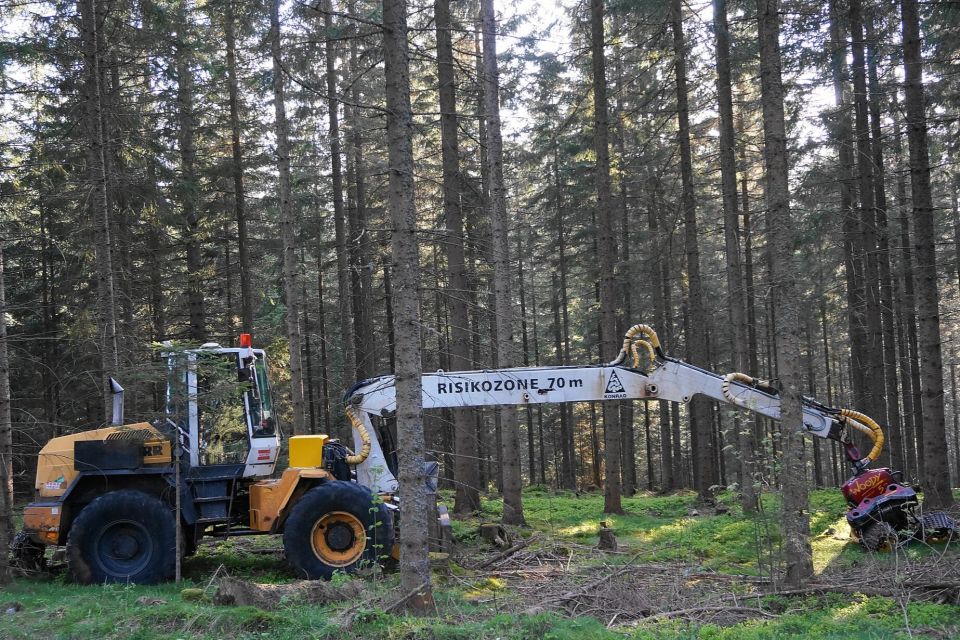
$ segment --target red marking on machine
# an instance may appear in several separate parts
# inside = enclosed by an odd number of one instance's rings
[[[857,505],[863,501],[883,494],[889,485],[893,484],[893,478],[889,469],[882,468],[868,471],[850,480],[842,486],[842,491],[848,502],[853,505]]]
[[[271,451],[268,449],[261,449],[257,451],[258,455],[257,459],[259,461],[269,461],[271,458]]]

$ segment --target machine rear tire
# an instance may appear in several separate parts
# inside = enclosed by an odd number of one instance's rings
[[[899,544],[899,537],[896,529],[890,523],[883,521],[872,522],[864,527],[860,532],[860,542],[864,549],[871,552],[890,552],[896,550]]]
[[[151,584],[171,579],[175,570],[176,542],[175,519],[170,507],[154,496],[135,490],[121,490],[111,492],[97,498],[81,510],[72,524],[68,537],[67,554],[70,573],[75,581],[84,584],[121,583]]]
[[[365,563],[375,563],[383,556],[389,555],[394,539],[392,517],[385,505],[378,501],[369,489],[351,481],[329,481],[307,491],[293,508],[286,522],[283,535],[283,544],[288,562],[298,577],[309,579],[330,579],[335,571],[353,572]]]

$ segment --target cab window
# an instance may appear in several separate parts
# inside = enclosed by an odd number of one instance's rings
[[[276,432],[276,424],[265,360],[262,356],[255,360],[252,368],[253,372],[253,378],[248,396],[253,433],[253,437],[273,437]]]
[[[216,354],[198,353],[197,358],[197,404],[200,460],[201,464],[240,464],[246,461],[249,448],[244,398],[248,385],[238,379],[238,362],[236,354]]]

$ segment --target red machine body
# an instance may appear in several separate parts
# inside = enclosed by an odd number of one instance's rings
[[[891,470],[887,467],[864,472],[848,480],[841,488],[848,503],[852,506],[858,506],[863,500],[876,497],[885,493],[890,485],[895,484]]]

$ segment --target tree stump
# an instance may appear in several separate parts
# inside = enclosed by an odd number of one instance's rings
[[[479,532],[481,538],[489,542],[499,549],[505,549],[512,546],[510,536],[508,532],[502,525],[495,523],[486,523],[480,525]]]
[[[612,528],[608,526],[607,521],[602,521],[599,536],[598,549],[606,551],[616,551],[618,547],[618,544]]]

